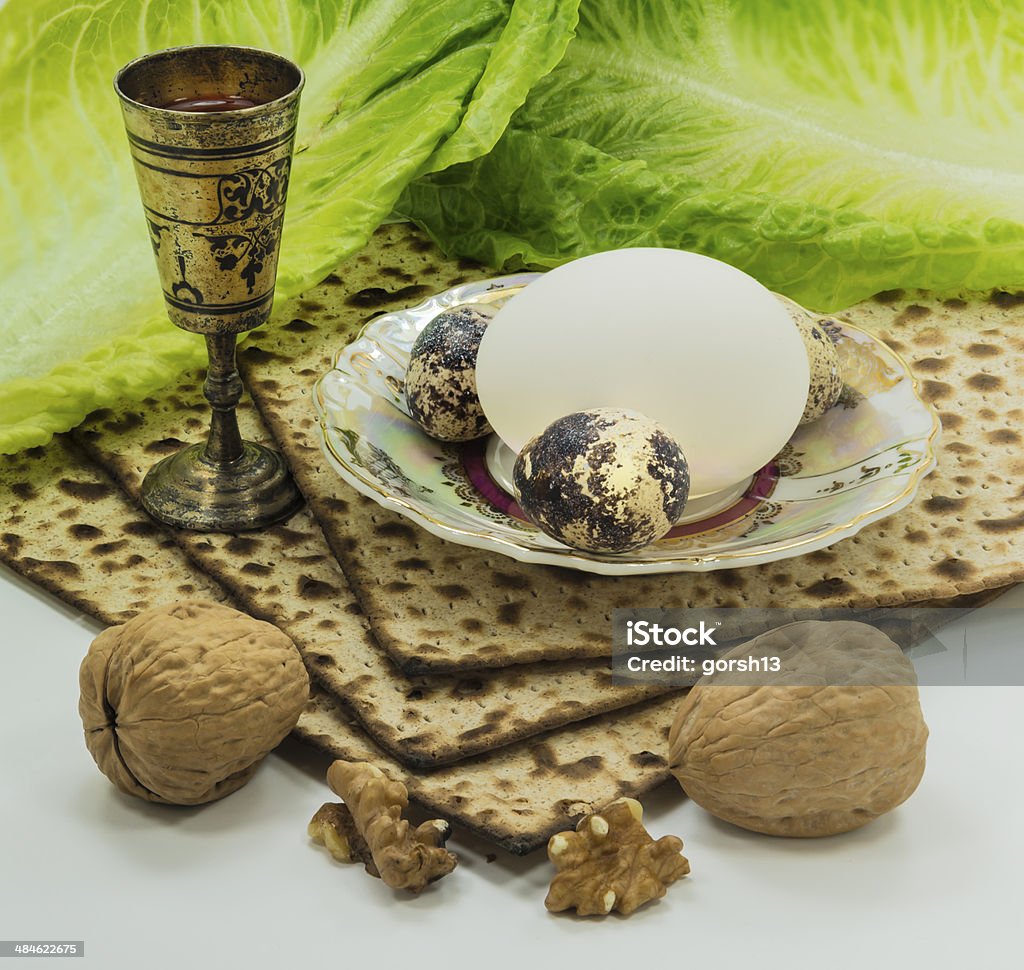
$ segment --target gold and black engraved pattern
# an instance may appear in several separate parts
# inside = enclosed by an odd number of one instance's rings
[[[286,92],[295,85],[283,66],[281,81],[243,71],[236,75],[226,55],[214,50],[215,57],[196,64],[196,92],[235,91],[258,82],[262,91],[286,93],[254,108],[212,113],[180,112],[161,106],[192,92],[182,88],[179,52],[177,74],[162,76],[152,61],[147,66],[147,81],[132,90],[132,76],[119,82],[127,134],[169,316],[178,327],[200,333],[243,332],[267,320],[272,306],[299,101]]]

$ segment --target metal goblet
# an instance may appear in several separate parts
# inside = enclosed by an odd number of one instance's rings
[[[210,361],[203,392],[213,411],[208,441],[187,447],[150,468],[142,487],[142,504],[153,517],[172,526],[200,531],[240,531],[259,528],[289,517],[304,501],[278,452],[241,439],[235,409],[244,389],[235,364],[236,335],[261,325],[270,317],[303,73],[293,62],[269,52],[233,46],[201,46],[161,50],[132,61],[117,74],[115,81],[168,314],[175,326],[205,336]]]

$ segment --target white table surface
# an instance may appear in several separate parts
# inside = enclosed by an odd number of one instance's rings
[[[922,688],[922,702],[931,733],[925,777],[907,804],[856,833],[822,840],[785,840],[759,836],[719,822],[681,796],[673,781],[646,799],[648,825],[655,836],[672,833],[683,837],[693,872],[661,901],[625,919],[585,920],[547,915],[542,903],[551,872],[543,851],[519,860],[459,831],[451,844],[462,860],[457,871],[415,899],[396,894],[355,866],[338,864],[305,837],[306,822],[323,801],[334,799],[322,779],[329,759],[291,740],[269,757],[248,786],[217,804],[189,809],[154,806],[120,794],[100,775],[85,748],[77,709],[77,668],[98,626],[0,567],[0,706],[3,783],[0,787],[0,939],[85,940],[85,955],[72,968],[297,967],[397,967],[556,966],[582,970],[590,967],[785,968],[999,968],[1020,966],[1024,827],[1020,821],[1024,791],[1020,738],[1024,735],[1024,689],[966,687]],[[1024,586],[1003,597],[1002,605],[1024,606]]]

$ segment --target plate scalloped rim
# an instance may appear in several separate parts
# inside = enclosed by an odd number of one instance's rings
[[[339,432],[331,409],[339,403],[335,392],[339,384],[351,384],[361,376],[352,361],[371,344],[382,356],[369,355],[370,367],[380,363],[405,371],[400,351],[390,344],[382,351],[378,334],[384,341],[394,338],[388,330],[396,327],[406,343],[405,360],[416,334],[438,313],[459,304],[500,302],[509,292],[527,284],[540,273],[520,273],[460,285],[435,295],[410,308],[374,318],[363,327],[358,337],[334,354],[332,370],[317,380],[313,397],[318,415],[318,432],[323,453],[341,478],[362,494],[409,519],[437,537],[487,552],[497,552],[526,563],[560,566],[603,575],[634,575],[670,572],[698,572],[768,563],[823,549],[908,506],[922,481],[937,466],[936,446],[941,426],[937,416],[922,400],[918,381],[900,356],[871,335],[834,315],[824,318],[839,321],[845,334],[858,335],[875,345],[876,353],[893,361],[923,412],[929,416],[931,427],[919,440],[921,455],[909,468],[905,487],[884,502],[862,510],[825,533],[786,543],[777,543],[743,552],[677,555],[642,560],[632,559],[629,553],[614,557],[591,555],[566,547],[525,523],[517,523],[504,534],[494,530],[497,519],[479,514],[472,530],[432,517],[420,506],[343,457],[335,441]],[[359,388],[365,398],[384,400],[401,413],[401,396],[393,378],[379,370]],[[437,453],[447,447],[429,438],[416,428],[415,432]],[[872,460],[877,451],[833,471],[837,473]],[[522,535],[530,536],[531,546],[521,542]],[[646,549],[662,545],[662,539]],[[406,424],[414,424],[403,414]]]

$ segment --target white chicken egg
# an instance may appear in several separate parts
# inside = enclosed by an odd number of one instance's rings
[[[477,391],[484,411],[495,432],[515,451],[560,416],[597,407],[640,411],[664,426],[686,454],[694,498],[736,485],[777,455],[797,427],[808,397],[809,371],[804,345],[785,307],[762,284],[728,264],[694,253],[666,249],[636,248],[601,253],[570,262],[538,278],[502,306],[483,334],[476,363]]]

